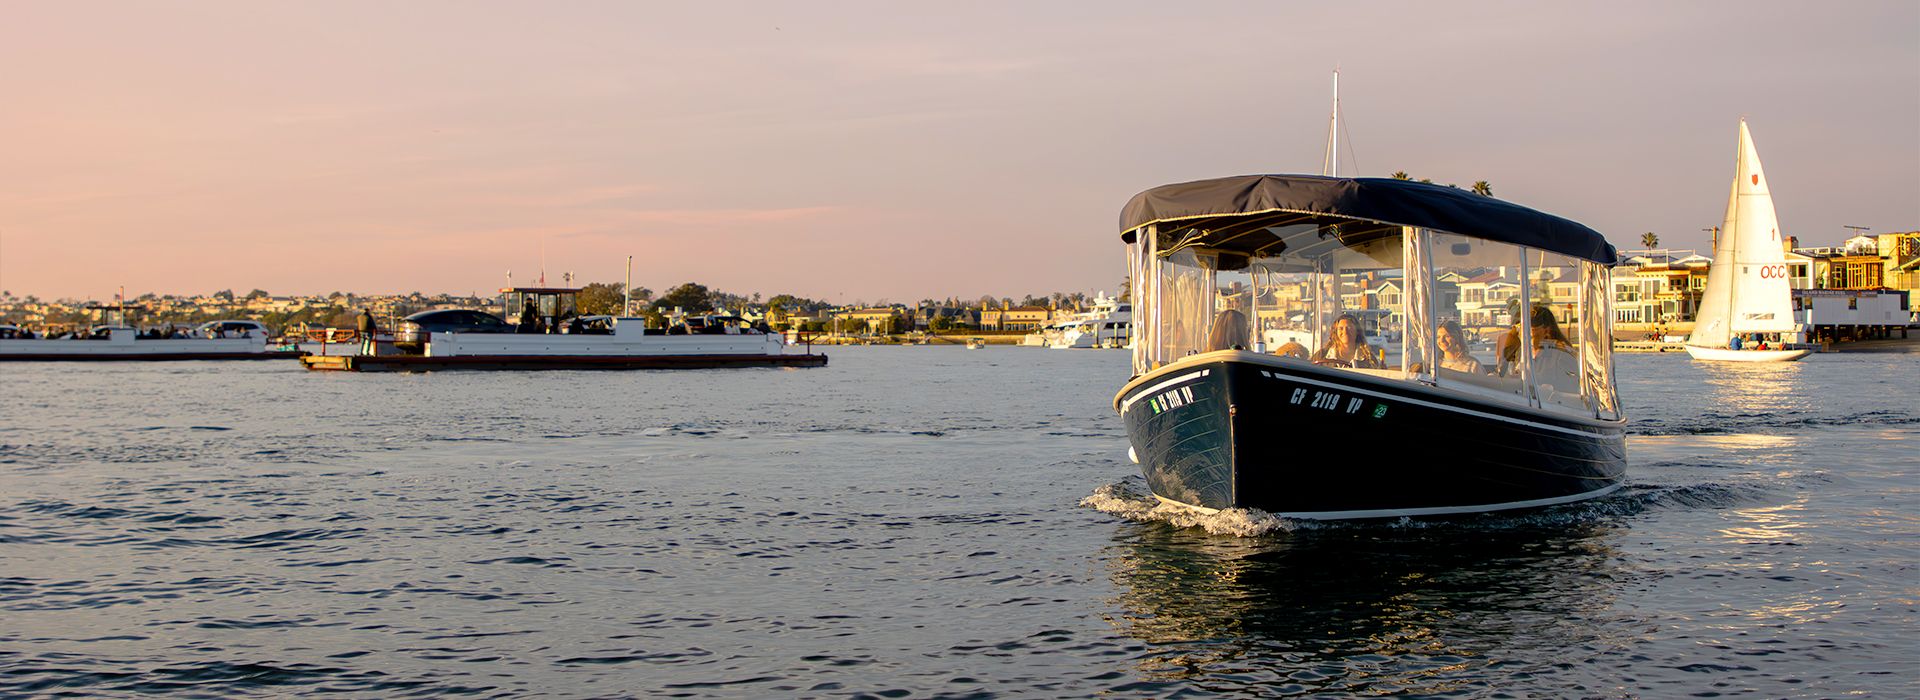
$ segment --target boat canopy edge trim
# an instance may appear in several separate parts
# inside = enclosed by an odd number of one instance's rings
[[[1267,175],[1236,176],[1158,186],[1135,195],[1122,210],[1120,224],[1122,239],[1132,243],[1139,228],[1156,223],[1239,217],[1282,212],[1372,221],[1401,226],[1413,226],[1551,251],[1609,265],[1618,263],[1617,251],[1602,234],[1578,222],[1457,188],[1389,178],[1341,178],[1311,175]]]

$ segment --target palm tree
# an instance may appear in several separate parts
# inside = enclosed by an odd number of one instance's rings
[[[1411,176],[1404,171],[1397,171],[1392,173],[1390,177],[1399,180],[1410,180]]]
[[[1471,191],[1476,194],[1489,197],[1493,195],[1490,183],[1483,180],[1477,181],[1471,186]]]
[[[1651,249],[1657,247],[1659,240],[1657,235],[1652,232],[1648,232],[1642,235],[1641,241],[1644,247]]]

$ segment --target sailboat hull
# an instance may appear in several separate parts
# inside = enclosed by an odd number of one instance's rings
[[[1688,345],[1684,348],[1694,360],[1741,362],[1774,362],[1797,361],[1812,353],[1811,349],[1755,350],[1735,350],[1727,348],[1714,348]]]
[[[1568,417],[1407,382],[1336,370],[1250,352],[1224,351],[1189,358],[1132,381],[1116,399],[1148,486],[1159,499],[1204,510],[1255,508],[1284,517],[1329,520],[1446,515],[1543,507],[1602,496],[1623,486],[1625,467],[1624,422]]]

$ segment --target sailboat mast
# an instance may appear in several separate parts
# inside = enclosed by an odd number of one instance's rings
[[[1734,274],[1738,274],[1737,262],[1740,243],[1739,230],[1739,191],[1742,181],[1748,177],[1746,153],[1748,134],[1744,118],[1741,118],[1736,157],[1736,174],[1733,197],[1734,201],[1720,235],[1728,236],[1730,241],[1724,262]],[[1735,320],[1734,311],[1736,307],[1735,299],[1739,296],[1740,284],[1736,282],[1729,286],[1727,297],[1726,323],[1730,337],[1738,332],[1733,328]],[[1715,260],[1712,264],[1722,264],[1722,260]]]
[[[1333,101],[1330,120],[1330,127],[1327,147],[1323,164],[1323,176],[1338,177],[1338,125],[1339,107],[1338,68],[1333,73]]]

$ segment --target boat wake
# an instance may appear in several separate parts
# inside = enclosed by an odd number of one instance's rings
[[[1139,477],[1130,477],[1126,480],[1101,486],[1080,501],[1078,505],[1139,522],[1158,522],[1181,528],[1200,528],[1211,534],[1251,537],[1318,527],[1320,523],[1283,518],[1255,509],[1229,509],[1207,514],[1192,508],[1163,502],[1153,497]]]

